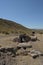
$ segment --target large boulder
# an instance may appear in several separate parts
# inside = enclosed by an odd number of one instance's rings
[[[19,43],[17,46],[17,48],[32,48],[32,45],[27,43],[21,43],[23,44]]]
[[[19,39],[22,44],[22,42],[26,42],[30,41],[31,38],[27,35],[25,34],[21,34],[23,35],[19,35]]]
[[[33,35],[35,36],[31,36],[31,41],[36,41],[37,40],[37,36]]]
[[[18,42],[22,43],[23,42],[27,42],[31,40],[31,39],[28,35],[24,34],[20,34],[19,37],[14,38],[13,41],[14,42]]]

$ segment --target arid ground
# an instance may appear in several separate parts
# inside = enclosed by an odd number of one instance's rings
[[[21,55],[14,57],[13,57],[9,55],[7,57],[7,54],[0,53],[3,55],[0,57],[0,65],[43,65],[43,56],[40,56],[35,59],[34,59],[30,56],[28,55],[24,56],[26,55]],[[15,48],[16,47],[18,43],[13,42],[13,39],[17,36],[13,35],[8,35],[0,34],[0,48],[3,47],[7,48],[5,47],[11,47]],[[29,50],[33,49],[41,51],[43,54],[43,34],[36,34],[36,35],[38,39],[37,41],[31,42],[33,41],[28,42],[28,43],[32,44],[32,48],[30,49],[29,48],[26,50]],[[3,57],[4,57],[4,58],[3,59]]]

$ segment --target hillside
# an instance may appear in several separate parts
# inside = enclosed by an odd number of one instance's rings
[[[0,17],[0,33],[5,33],[5,32],[9,33],[13,33],[17,34],[22,33],[28,33],[28,35],[31,31],[32,30],[25,27],[20,24],[16,23],[16,22],[4,19],[1,19]]]
[[[17,49],[18,44],[19,45],[19,43],[18,42],[15,42],[13,41],[15,37],[16,38],[17,36],[16,35],[5,35],[7,33],[8,34],[8,33],[11,33],[11,34],[14,33],[14,34],[27,33],[27,34],[30,34],[30,32],[35,31],[35,32],[42,33],[43,32],[43,30],[39,30],[39,29],[37,29],[35,30],[35,29],[33,29],[32,30],[25,27],[17,23],[9,20],[5,20],[5,19],[0,19],[0,33],[3,33],[3,34],[0,34],[0,65],[20,65],[21,64],[21,65],[43,65],[43,55],[41,56],[41,55],[39,55],[36,58],[34,58],[28,53],[33,50],[33,51],[36,50],[36,51],[39,51],[43,53],[43,34],[36,34],[38,40],[35,41],[29,41],[28,43],[26,42],[26,45],[30,44],[29,45],[32,45],[32,47],[30,48],[29,46],[28,48],[20,48],[20,49]],[[25,43],[23,43],[24,45]],[[24,51],[26,51],[25,53]],[[34,54],[34,52],[32,54]],[[15,52],[16,52],[16,55]],[[27,53],[27,52],[29,52]],[[22,44],[22,43],[21,43]],[[23,53],[22,53],[23,52]]]

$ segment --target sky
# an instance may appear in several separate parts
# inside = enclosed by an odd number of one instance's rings
[[[29,28],[38,29],[43,29],[43,0],[0,0],[0,18],[11,20],[23,25],[24,26]]]

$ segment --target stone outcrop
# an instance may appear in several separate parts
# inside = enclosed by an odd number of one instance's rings
[[[29,42],[31,40],[30,36],[29,36],[25,34],[20,34],[22,35],[18,35],[20,36],[15,38],[14,37],[13,42],[20,42],[18,43]]]
[[[0,65],[12,65],[12,61],[14,65],[14,62],[13,61],[14,61],[12,58],[16,58],[16,56],[18,56],[18,55],[30,55],[33,58],[35,59],[36,57],[43,56],[43,53],[41,53],[40,51],[37,51],[37,50],[30,50],[30,51],[28,51],[26,50],[27,46],[24,45],[24,46],[20,46],[20,49],[18,45],[16,48],[0,48]],[[17,54],[18,51],[20,50],[20,52]],[[24,46],[25,46],[25,47]],[[29,48],[29,47],[28,47]],[[30,47],[31,48],[31,47]],[[25,49],[24,49],[25,48]]]
[[[27,34],[21,34],[23,35],[18,35],[20,36],[15,38],[14,37],[13,42],[19,42],[20,43],[32,41],[36,41],[37,40],[37,36],[32,34],[31,36],[25,35]]]

